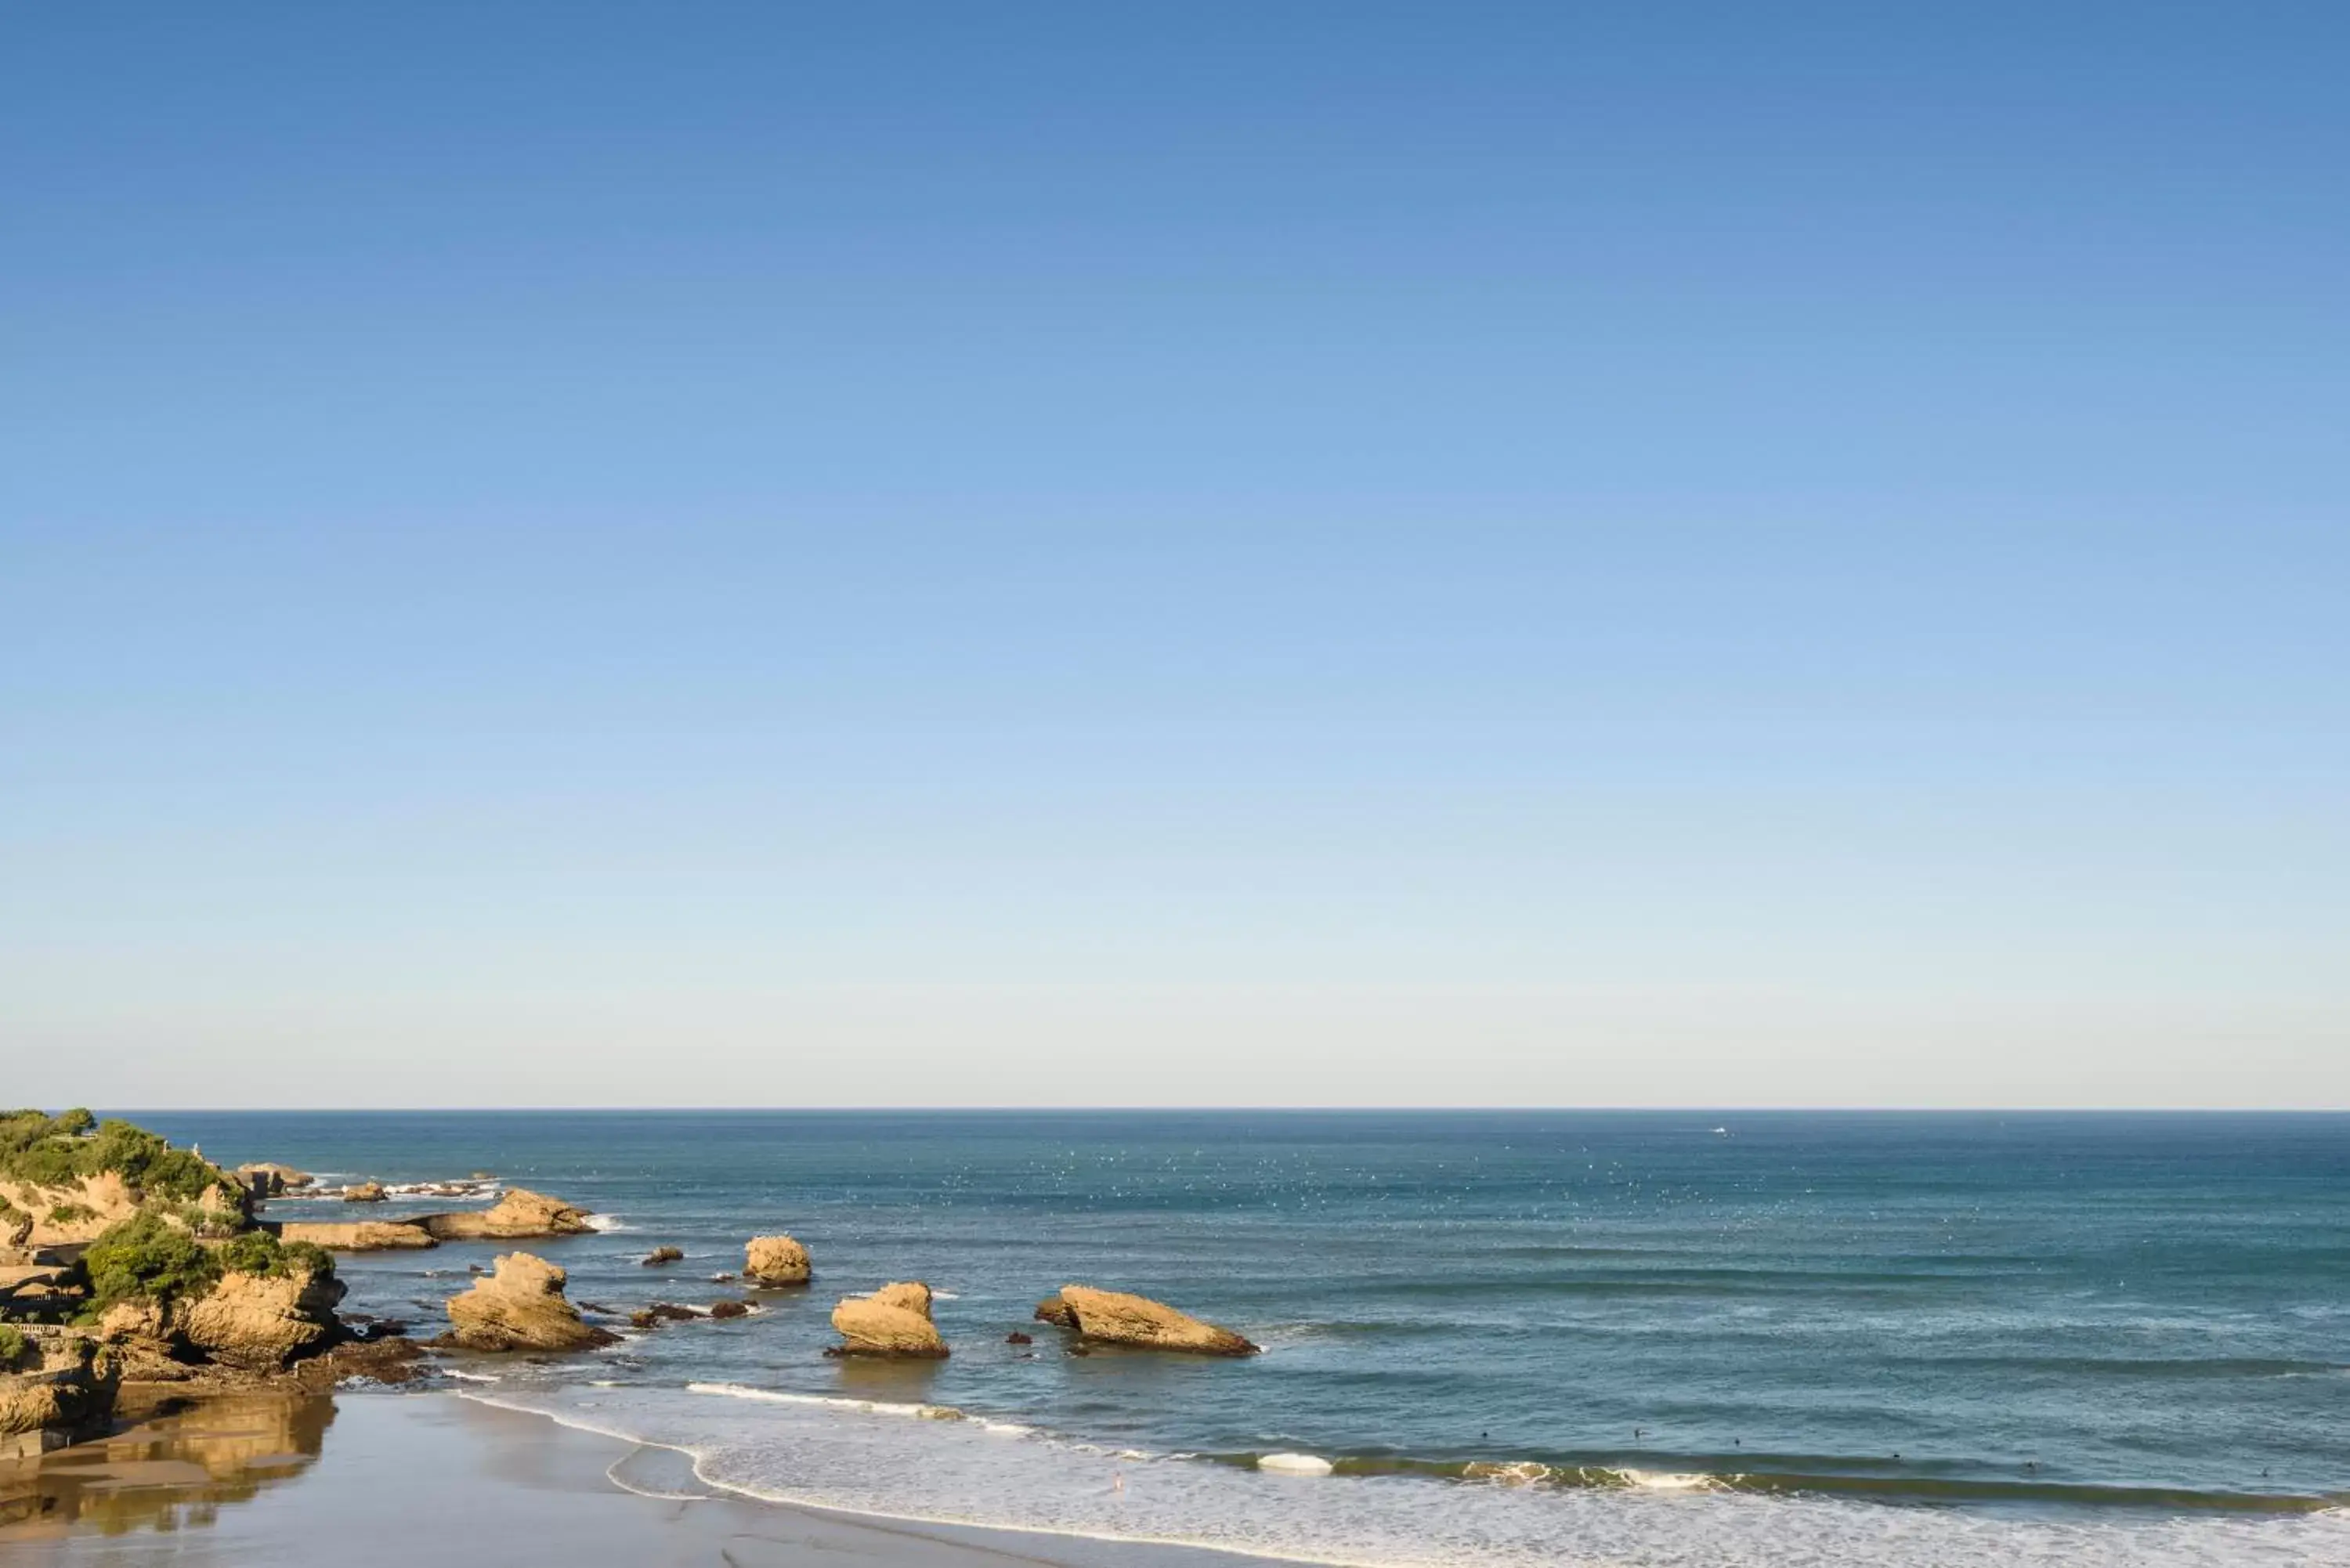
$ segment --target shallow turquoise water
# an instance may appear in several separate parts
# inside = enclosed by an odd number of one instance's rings
[[[2350,1490],[2350,1116],[1544,1114],[141,1114],[140,1119],[225,1161],[263,1158],[395,1181],[488,1170],[609,1214],[621,1230],[535,1246],[571,1270],[573,1298],[613,1306],[716,1299],[747,1234],[785,1229],[810,1245],[819,1281],[744,1321],[673,1326],[589,1360],[484,1366],[499,1397],[696,1450],[715,1480],[854,1507],[1120,1533],[1070,1476],[1107,1462],[1121,1519],[1166,1502],[1150,1530],[1195,1539],[1185,1509],[1248,1525],[1223,1543],[1401,1561],[1400,1548],[1352,1538],[1383,1507],[1458,1526],[1489,1561],[1542,1548],[1544,1507],[1588,1539],[1627,1493],[1687,1492],[1718,1499],[1708,1519],[1860,1520],[1863,1534],[1931,1515],[1963,1530],[2106,1531],[2134,1562],[2161,1555],[2146,1532],[2205,1528],[2199,1552],[2342,1551],[2334,1504]],[[1069,1280],[1143,1291],[1244,1331],[1268,1354],[1239,1364],[1111,1354],[1072,1359],[1027,1313],[1036,1298]],[[825,1314],[837,1295],[902,1277],[930,1281],[952,1360],[915,1369],[827,1362]],[[349,1259],[354,1307],[421,1318],[491,1247]],[[842,1407],[744,1397],[750,1392],[951,1406],[994,1420],[993,1442]],[[1236,1468],[1280,1450],[1328,1458],[1341,1473],[1323,1481],[1273,1480]],[[923,1483],[847,1480],[879,1446],[911,1447]],[[1534,1487],[1451,1480],[1470,1464],[1543,1466]],[[660,1242],[682,1246],[687,1263],[660,1274],[635,1261]],[[347,1217],[340,1205],[278,1203],[273,1217]],[[1013,1328],[1037,1330],[1033,1355],[1004,1342]]]

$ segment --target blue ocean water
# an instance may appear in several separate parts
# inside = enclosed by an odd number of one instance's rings
[[[608,1216],[601,1234],[530,1245],[570,1271],[572,1298],[612,1308],[723,1298],[747,1235],[786,1230],[811,1248],[818,1280],[740,1320],[668,1325],[593,1356],[473,1363],[471,1388],[523,1407],[694,1453],[706,1480],[761,1495],[912,1517],[1206,1542],[1313,1559],[1369,1563],[2189,1561],[2350,1562],[2350,1116],[1648,1113],[134,1113],[219,1160],[264,1159],[398,1183],[489,1170]],[[1076,1358],[1028,1314],[1035,1300],[1069,1281],[1140,1291],[1243,1331],[1267,1354],[1235,1363],[1108,1352]],[[827,1311],[839,1295],[911,1277],[931,1282],[951,1360],[917,1366],[827,1361]],[[493,1246],[348,1258],[352,1306],[434,1325],[441,1303]],[[1321,1458],[1336,1473],[1301,1476],[1255,1468],[1273,1453]],[[349,1218],[342,1205],[278,1201],[271,1218]],[[657,1272],[638,1261],[657,1243],[681,1246],[686,1262]]]

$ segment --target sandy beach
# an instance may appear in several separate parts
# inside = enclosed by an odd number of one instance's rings
[[[717,1494],[695,1480],[685,1457],[567,1428],[546,1419],[437,1393],[222,1397],[139,1424],[110,1438],[56,1450],[40,1460],[0,1469],[0,1550],[12,1564],[120,1568],[147,1564],[215,1565],[311,1564],[328,1558],[349,1568],[406,1568],[419,1563],[582,1568],[781,1568],[860,1563],[895,1568],[983,1568],[983,1564],[1119,1564],[1121,1568],[1227,1568],[1261,1560],[1195,1549],[868,1521]]]

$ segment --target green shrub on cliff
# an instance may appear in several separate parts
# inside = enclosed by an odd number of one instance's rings
[[[200,1294],[218,1278],[219,1269],[210,1252],[187,1232],[156,1214],[143,1212],[108,1229],[89,1245],[81,1261],[89,1280],[89,1313],[97,1314],[120,1302],[144,1299],[165,1303],[184,1295]]]
[[[212,1250],[213,1259],[221,1271],[281,1278],[301,1269],[330,1279],[335,1272],[331,1254],[309,1242],[283,1242],[266,1231],[251,1230]]]
[[[11,1369],[26,1354],[31,1343],[20,1329],[7,1324],[0,1324],[0,1371]]]
[[[168,1301],[203,1293],[227,1272],[280,1278],[303,1270],[331,1280],[335,1272],[332,1258],[326,1251],[307,1242],[285,1243],[265,1231],[248,1231],[218,1246],[208,1248],[159,1213],[145,1211],[109,1228],[88,1247],[81,1261],[89,1281],[88,1315],[93,1317],[117,1303],[136,1300]]]
[[[244,1231],[250,1223],[249,1218],[240,1208],[223,1209],[209,1207],[197,1201],[167,1201],[151,1198],[141,1206],[144,1210],[161,1214],[174,1220],[200,1239],[219,1240],[234,1236]]]
[[[0,1114],[0,1178],[46,1187],[71,1186],[85,1177],[112,1172],[143,1193],[181,1199],[195,1199],[208,1188],[226,1181],[224,1172],[194,1153],[172,1147],[161,1136],[118,1118],[96,1123],[88,1111],[78,1108],[53,1118],[36,1109]]]
[[[172,1147],[162,1137],[121,1119],[109,1119],[99,1124],[95,1137],[82,1143],[81,1168],[84,1175],[114,1170],[129,1184],[145,1192],[186,1199],[197,1198],[209,1187],[227,1182],[224,1172],[194,1153]]]

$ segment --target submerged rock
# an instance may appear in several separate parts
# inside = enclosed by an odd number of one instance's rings
[[[656,1248],[641,1260],[642,1266],[656,1267],[681,1261],[684,1255],[681,1250],[674,1246],[665,1245]]]
[[[811,1259],[805,1246],[786,1233],[753,1238],[746,1245],[743,1279],[758,1286],[774,1286],[806,1283],[811,1276]]]
[[[889,1283],[868,1296],[843,1298],[831,1312],[831,1323],[846,1343],[827,1350],[827,1355],[939,1359],[950,1353],[930,1317],[931,1292],[920,1281]]]
[[[1113,1344],[1194,1354],[1235,1356],[1257,1354],[1260,1347],[1234,1332],[1198,1319],[1150,1298],[1071,1284],[1036,1308],[1037,1319],[1074,1329],[1084,1338]]]
[[[426,1348],[402,1336],[379,1332],[371,1335],[346,1342],[325,1353],[302,1361],[291,1372],[295,1385],[311,1392],[328,1393],[355,1378],[389,1386],[408,1383],[426,1375]]]
[[[487,1210],[430,1214],[412,1220],[437,1240],[514,1240],[544,1239],[585,1233],[594,1229],[588,1222],[590,1212],[562,1200],[521,1189],[510,1189]]]
[[[447,1340],[461,1348],[487,1351],[581,1349],[614,1343],[617,1336],[586,1323],[564,1293],[567,1272],[529,1253],[515,1252],[497,1257],[494,1274],[477,1281],[468,1291],[449,1299],[448,1309],[454,1326]]]

